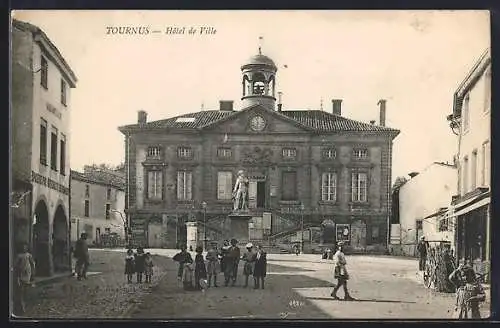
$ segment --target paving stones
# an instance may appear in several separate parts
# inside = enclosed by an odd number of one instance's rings
[[[87,280],[78,281],[72,277],[65,278],[56,282],[32,288],[29,292],[27,303],[26,317],[43,319],[54,318],[120,318],[127,312],[133,303],[151,291],[150,286],[134,284],[127,284],[124,275],[124,254],[120,252],[97,250],[90,250],[91,263],[90,270],[96,274],[89,275]],[[155,264],[155,273],[152,284],[156,284],[163,275],[168,258],[154,256],[153,260]]]

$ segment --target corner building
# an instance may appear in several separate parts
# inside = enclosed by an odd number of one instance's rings
[[[76,87],[77,78],[57,48],[43,31],[36,26],[13,19],[11,30],[12,39],[11,56],[12,77],[11,120],[11,159],[12,185],[10,202],[11,216],[11,250],[16,250],[20,244],[28,244],[34,256],[37,268],[36,273],[41,276],[49,276],[57,272],[69,271],[71,266],[69,238],[70,234],[70,168],[69,157],[71,98],[70,90]]]
[[[219,110],[204,110],[148,123],[146,112],[140,110],[137,124],[123,126],[118,129],[125,135],[125,162],[128,167],[128,182],[127,206],[134,242],[150,247],[175,247],[187,243],[201,244],[230,238],[227,215],[233,210],[232,191],[238,170],[245,170],[250,181],[248,196],[250,212],[253,218],[249,224],[249,240],[267,245],[293,242],[294,235],[303,231],[305,249],[316,244],[328,244],[344,239],[352,252],[385,251],[387,246],[390,200],[392,143],[400,131],[385,127],[385,100],[380,101],[380,123],[362,123],[343,117],[341,111],[341,100],[332,100],[332,111],[312,110],[285,110],[280,103],[276,104],[275,86],[277,67],[269,57],[258,54],[241,67],[242,77],[242,109],[234,110],[232,101],[221,101]]]

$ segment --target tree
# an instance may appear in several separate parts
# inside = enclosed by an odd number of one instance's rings
[[[403,176],[398,176],[400,177],[397,177],[393,185],[392,189],[393,191],[398,189],[408,181],[408,179],[407,178]]]

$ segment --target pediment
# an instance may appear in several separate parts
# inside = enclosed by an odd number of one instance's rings
[[[255,105],[243,109],[228,117],[201,128],[204,130],[223,131],[229,133],[256,133],[260,134],[273,133],[306,133],[310,131],[309,128],[294,120],[283,115],[276,111],[272,111],[260,105]]]

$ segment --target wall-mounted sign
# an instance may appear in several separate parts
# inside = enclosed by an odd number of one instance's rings
[[[46,105],[46,109],[50,112],[55,116],[60,119],[62,118],[62,115],[60,111],[52,105],[48,103]]]
[[[31,178],[32,182],[42,185],[59,192],[66,195],[69,195],[69,188],[68,188],[61,184],[51,179],[44,176],[33,171],[32,170]]]

